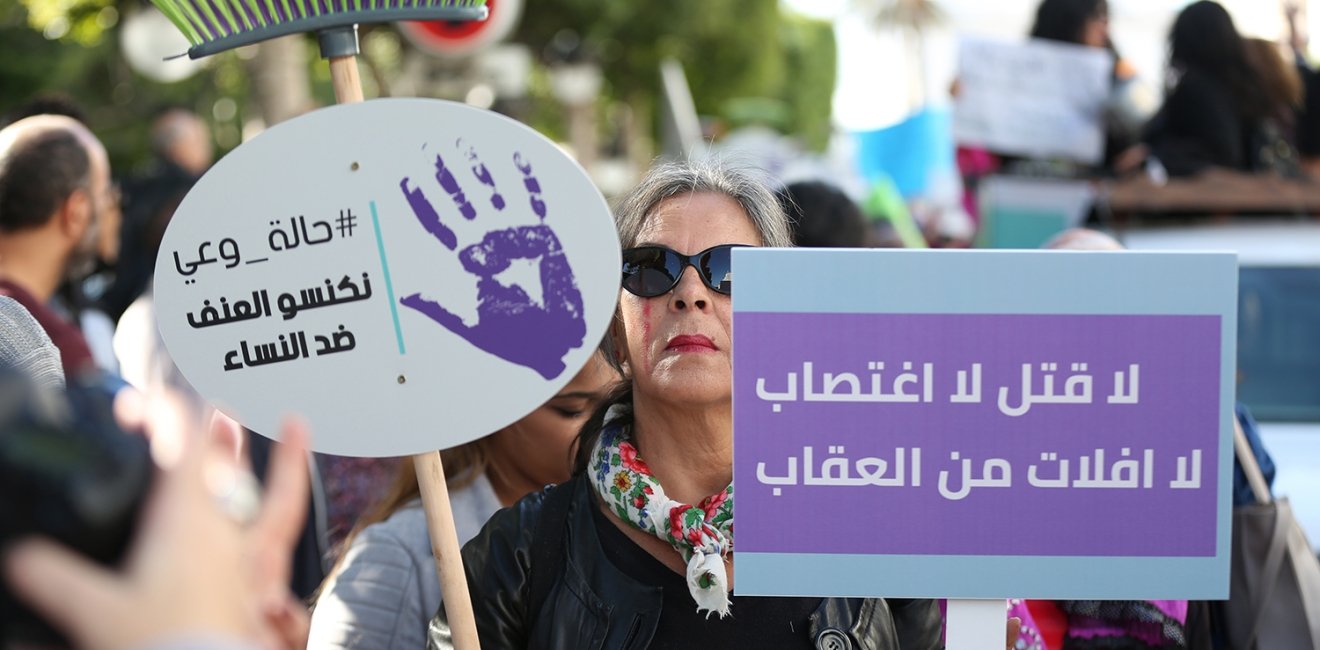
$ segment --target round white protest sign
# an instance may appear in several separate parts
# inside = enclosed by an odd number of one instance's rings
[[[608,206],[582,169],[546,138],[509,118],[456,103],[419,99],[388,99],[326,108],[274,127],[221,159],[183,200],[164,237],[155,275],[156,312],[162,337],[181,372],[203,396],[248,427],[273,437],[283,414],[298,412],[310,421],[317,451],[354,456],[405,455],[454,446],[497,430],[533,410],[566,384],[594,351],[609,322],[618,295],[620,252]]]

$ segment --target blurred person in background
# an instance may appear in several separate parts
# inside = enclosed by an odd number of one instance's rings
[[[1042,0],[1037,9],[1034,22],[1029,34],[1031,38],[1079,45],[1108,51],[1113,57],[1109,106],[1105,116],[1105,143],[1103,169],[1118,174],[1131,172],[1145,155],[1144,148],[1140,147],[1140,130],[1149,114],[1140,109],[1140,95],[1143,91],[1136,70],[1128,60],[1122,58],[1113,43],[1109,30],[1109,7],[1106,0]]]
[[[89,345],[77,326],[51,309],[49,304],[61,283],[85,276],[95,263],[103,217],[115,209],[108,156],[102,144],[84,125],[67,116],[39,115],[19,120],[0,131],[0,294],[13,298],[31,312],[60,350],[66,374],[92,373],[96,368]]]
[[[1299,165],[1304,173],[1311,178],[1320,180],[1320,72],[1311,68],[1306,55],[1310,37],[1299,23],[1300,6],[1296,0],[1288,0],[1283,6],[1289,44],[1292,51],[1292,58],[1303,87],[1303,97],[1302,108],[1298,111],[1294,142],[1299,156]]]
[[[999,174],[1054,178],[1081,178],[1099,176],[1122,176],[1136,171],[1147,157],[1147,149],[1141,142],[1141,130],[1155,109],[1154,90],[1140,79],[1134,66],[1119,54],[1111,37],[1108,0],[1040,0],[1028,37],[1041,40],[1080,46],[1105,51],[1111,55],[1110,87],[1103,115],[1098,117],[1104,133],[1103,156],[1098,166],[1062,159],[1040,159],[1000,153],[973,147],[960,146],[957,151],[957,164],[964,181],[964,209],[979,220],[978,186],[982,179]]]
[[[1112,49],[1109,31],[1109,8],[1106,0],[1043,0],[1037,7],[1034,21],[1029,36],[1035,38],[1077,44],[1095,48]],[[1124,62],[1116,60],[1115,65],[1125,65],[1124,76],[1129,76],[1135,72]]]
[[[48,306],[78,327],[87,343],[96,367],[105,372],[111,383],[118,385],[117,377],[119,369],[112,345],[115,323],[99,306],[98,299],[114,276],[119,256],[119,237],[122,221],[119,188],[112,180],[110,187],[110,198],[101,208],[96,236],[96,255],[83,275],[64,279],[53,293]],[[68,96],[56,93],[44,93],[35,96],[10,113],[10,122],[39,115],[65,116],[87,126],[87,113]]]
[[[144,391],[165,388],[179,392],[200,415],[208,406],[184,378],[167,353],[155,319],[154,297],[150,275],[144,289],[118,319],[113,339],[113,347],[121,374],[127,382]],[[146,255],[152,260],[152,266],[166,227],[191,185],[182,183],[172,195],[166,197],[156,206],[156,212],[148,217],[143,231],[137,240],[138,253],[124,255],[125,267],[133,267],[130,257]]]
[[[318,596],[312,618],[310,647],[370,650],[417,650],[425,647],[427,624],[441,606],[442,595],[413,463],[402,462],[389,493],[360,520],[346,539],[344,552]],[[527,416],[494,434],[441,453],[460,545],[472,539],[495,511],[514,504],[522,496],[569,479],[571,445],[581,425],[620,376],[594,354],[581,371],[556,395]]]
[[[820,181],[801,181],[786,185],[777,194],[780,203],[788,218],[793,231],[794,244],[799,247],[812,248],[835,248],[868,247],[878,238],[872,235],[870,226],[855,202],[836,186]]]
[[[172,106],[158,111],[151,124],[150,142],[153,159],[152,165],[146,174],[126,181],[124,185],[124,217],[119,242],[122,253],[114,281],[101,298],[101,303],[110,317],[117,321],[135,299],[144,293],[152,277],[162,235],[170,217],[182,198],[213,162],[214,152],[210,129],[200,117],[185,108]]]
[[[1294,61],[1285,55],[1283,48],[1276,42],[1258,38],[1244,38],[1248,61],[1257,76],[1269,105],[1269,112],[1261,119],[1251,145],[1256,156],[1256,172],[1271,172],[1295,178],[1301,173],[1300,159],[1297,149],[1297,134],[1299,113],[1304,107],[1305,91],[1301,74]]]
[[[1212,167],[1248,172],[1256,171],[1261,167],[1257,145],[1263,122],[1274,114],[1277,109],[1249,58],[1247,48],[1227,11],[1214,1],[1201,0],[1187,6],[1177,16],[1170,32],[1170,74],[1173,84],[1160,110],[1148,125],[1144,138],[1153,154],[1172,177],[1192,175]]]

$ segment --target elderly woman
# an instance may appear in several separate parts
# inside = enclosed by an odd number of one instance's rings
[[[498,513],[463,552],[482,645],[493,648],[814,647],[820,639],[840,648],[844,637],[860,648],[933,648],[939,646],[941,618],[934,601],[739,597],[734,591],[731,368],[731,249],[740,246],[790,246],[789,226],[772,192],[747,174],[711,166],[663,165],[651,171],[616,213],[624,260],[619,310],[602,352],[627,378],[581,430],[573,478]],[[430,626],[429,641],[433,649],[450,646],[449,628],[441,612]]]

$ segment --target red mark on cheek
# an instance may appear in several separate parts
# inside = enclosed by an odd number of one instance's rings
[[[642,346],[645,370],[649,371],[651,367],[652,345],[652,338],[651,333],[652,329],[651,322],[652,305],[650,299],[643,299]]]

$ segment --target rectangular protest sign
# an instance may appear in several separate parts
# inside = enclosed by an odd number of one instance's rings
[[[735,478],[739,593],[774,595],[1105,599],[1226,598],[1237,266],[1231,254],[761,250],[735,252],[734,332]]]
[[[954,115],[954,138],[959,144],[982,147],[998,153],[1050,158],[1062,158],[1090,164],[1100,163],[1104,152],[1104,113],[1111,86],[1112,55],[1103,49],[1039,40],[1012,42],[965,36],[959,41],[958,84]]]

